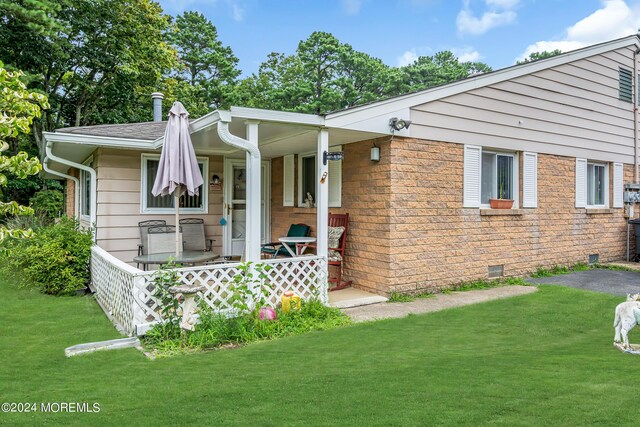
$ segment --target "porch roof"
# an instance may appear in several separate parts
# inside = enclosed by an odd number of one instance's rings
[[[246,140],[246,121],[260,121],[260,134],[259,147],[262,157],[267,159],[288,154],[296,154],[315,151],[317,142],[318,129],[328,128],[330,145],[334,146],[389,135],[388,115],[349,126],[333,126],[323,116],[248,108],[233,107],[228,111],[215,111],[191,122],[191,129],[192,142],[197,153],[207,155],[244,156],[244,151],[226,144],[219,137],[216,126],[224,114],[232,118],[229,126],[231,133]],[[166,122],[149,122],[143,123],[105,125],[63,128],[44,134],[47,142],[55,143],[54,155],[80,164],[98,147],[153,151],[160,151],[163,141]],[[63,173],[68,167],[51,161],[50,168]]]

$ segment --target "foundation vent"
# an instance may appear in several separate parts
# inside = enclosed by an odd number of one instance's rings
[[[502,277],[504,273],[504,265],[494,265],[488,267],[488,276],[489,278],[493,278]]]
[[[589,265],[590,264],[594,264],[599,262],[599,254],[590,254],[588,258]]]

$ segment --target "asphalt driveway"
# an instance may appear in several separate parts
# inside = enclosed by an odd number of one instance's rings
[[[525,281],[534,284],[556,284],[580,289],[612,294],[622,296],[629,294],[640,293],[640,272],[622,271],[599,269],[576,272],[564,275],[559,275],[541,278],[530,278]]]

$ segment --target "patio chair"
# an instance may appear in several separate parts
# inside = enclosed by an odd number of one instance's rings
[[[275,258],[279,256],[288,257],[292,256],[282,242],[272,242],[261,245],[261,254],[268,257]],[[291,224],[286,237],[306,237],[310,235],[311,227],[305,224],[299,223],[301,224]]]
[[[164,226],[148,227],[148,245],[148,254],[175,252],[175,226],[169,226],[165,225]],[[182,230],[181,226],[179,229],[179,237],[181,244],[181,250],[184,245]]]
[[[167,225],[165,220],[145,220],[147,221],[142,221],[138,223],[140,235],[140,242],[138,245],[138,255],[147,255],[147,239],[148,231],[149,227],[154,227]]]
[[[204,220],[200,218],[185,218],[178,221],[182,229],[184,242],[184,250],[193,251],[202,251],[211,252],[214,239],[206,239],[205,235]]]
[[[328,282],[337,284],[329,290],[331,291],[345,288],[351,286],[352,281],[342,281],[342,271],[345,254],[347,233],[349,222],[349,214],[335,214],[329,213],[328,218],[328,266],[333,268],[337,273],[333,277],[329,271]],[[316,248],[316,244],[309,244],[308,248]]]

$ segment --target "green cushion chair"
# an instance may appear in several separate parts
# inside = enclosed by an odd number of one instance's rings
[[[279,257],[277,256],[289,257],[291,256],[289,252],[282,242],[272,242],[261,245],[261,253],[269,257],[274,258]],[[305,224],[299,223],[301,224],[291,224],[286,237],[306,237],[310,235],[311,227]]]

